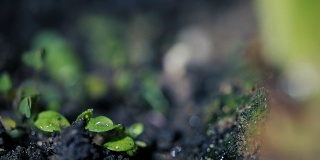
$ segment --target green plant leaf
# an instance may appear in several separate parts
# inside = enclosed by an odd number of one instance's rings
[[[99,75],[86,75],[85,78],[84,85],[85,83],[85,88],[87,92],[87,94],[91,97],[89,98],[97,99],[95,98],[100,98],[107,93],[108,85],[108,84],[104,78]]]
[[[5,72],[6,73],[2,73],[0,76],[0,92],[5,92],[11,89],[12,85],[10,78],[10,76]]]
[[[0,121],[5,129],[6,131],[7,132],[8,132],[14,129],[15,127],[16,129],[16,122],[10,118],[2,117],[0,117]]]
[[[19,109],[20,113],[24,115],[28,118],[30,118],[31,114],[31,104],[32,106],[31,102],[32,104],[31,97],[29,96],[24,98],[23,98],[20,103],[19,105]]]
[[[23,134],[25,132],[20,129],[16,128],[7,133],[11,136],[9,137],[16,138],[21,137]]]
[[[114,125],[114,129],[117,131],[121,133],[123,133],[125,128],[124,127],[122,124],[116,124],[118,125]]]
[[[83,112],[77,117],[76,121],[80,120],[82,118],[87,119],[91,118],[93,113],[93,109],[87,109],[87,110]]]
[[[143,124],[141,123],[136,123],[132,125],[128,128],[127,132],[132,138],[136,138],[137,137],[143,132],[144,128]]]
[[[24,63],[28,66],[32,67],[36,70],[40,71],[43,68],[44,64],[44,56],[45,52],[44,49],[37,49],[39,50],[35,51],[28,52],[24,54],[23,53],[22,59]]]
[[[140,147],[145,148],[147,145],[145,142],[141,141],[135,141],[135,144]]]
[[[24,97],[38,94],[38,92],[34,87],[28,86],[20,86],[19,91],[21,92],[21,96]]]
[[[113,125],[113,124],[112,120],[107,117],[103,116],[97,116],[99,117],[91,118],[90,119],[87,125],[86,124],[86,129],[93,132],[105,132],[113,129],[117,127],[117,125]]]
[[[103,145],[103,147],[104,147],[110,150],[115,151],[127,151],[133,149],[135,146],[134,141],[131,137],[127,136],[123,137],[117,137],[108,142]]]
[[[52,78],[70,89],[74,89],[72,87],[77,84],[77,83],[81,78],[81,64],[77,55],[70,46],[67,40],[61,35],[55,31],[51,31],[47,30],[48,31],[42,31],[37,34],[33,40],[32,45],[33,43],[33,48],[46,48],[45,61],[45,66],[43,66],[43,69],[46,69],[47,74]],[[41,56],[38,56],[38,60],[39,58]]]
[[[70,124],[66,118],[60,114],[54,111],[44,111],[40,113],[39,113],[38,117],[34,124],[35,124],[36,127],[43,131],[50,132],[56,131],[60,131],[62,127],[70,126]]]
[[[131,149],[126,152],[129,156],[134,156],[136,153],[138,149],[138,146],[135,145],[134,148]]]

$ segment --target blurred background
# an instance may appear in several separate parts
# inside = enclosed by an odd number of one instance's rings
[[[135,1],[99,1],[95,2],[87,1],[33,1],[32,3],[16,1],[1,1],[0,17],[0,43],[1,51],[0,71],[10,73],[14,87],[27,88],[28,92],[40,92],[46,108],[59,110],[68,116],[73,117],[89,106],[94,106],[106,110],[116,110],[121,106],[146,107],[162,115],[175,117],[178,124],[187,117],[198,113],[196,105],[201,105],[211,96],[218,93],[222,85],[228,86],[230,82],[223,79],[237,70],[242,70],[237,66],[244,66],[245,56],[245,51],[250,40],[255,41],[253,37],[258,33],[252,1],[220,0],[191,2],[173,1],[149,1],[137,0]],[[179,110],[185,110],[180,114],[174,112],[171,116],[172,108]],[[236,63],[230,67],[230,63]]]

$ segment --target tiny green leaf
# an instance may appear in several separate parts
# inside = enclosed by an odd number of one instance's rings
[[[20,129],[16,128],[7,133],[11,136],[9,137],[16,138],[21,137],[23,134],[25,132]]]
[[[90,119],[87,125],[86,124],[86,129],[93,132],[105,132],[113,129],[117,127],[117,125],[113,125],[113,124],[112,120],[107,117],[103,116],[97,116],[99,117],[91,118]]]
[[[43,61],[45,53],[44,49],[38,49],[37,51],[33,51],[23,54],[22,59],[24,63],[28,66],[32,67],[36,70],[40,71],[43,67],[44,65],[44,61]]]
[[[62,126],[63,127],[70,126],[70,124],[66,118],[60,114],[54,111],[44,111],[40,113],[39,113],[38,117],[34,124],[35,124],[36,127],[43,131],[50,132],[56,131],[60,131]]]
[[[32,104],[31,97],[29,96],[24,98],[23,98],[19,105],[19,109],[20,113],[21,113],[27,117],[28,118],[30,118],[31,114],[31,102]]]
[[[114,129],[119,132],[122,133],[123,133],[125,129],[123,125],[121,124],[116,124],[118,125],[114,125]]]
[[[35,95],[39,94],[37,90],[33,87],[26,86],[22,86],[21,88],[20,86],[20,90],[21,94],[23,97]]]
[[[132,125],[128,128],[128,131],[127,131],[130,136],[134,138],[138,137],[143,131],[144,129],[144,127],[142,123],[136,123]]]
[[[1,92],[5,92],[11,89],[12,85],[10,78],[10,76],[6,73],[2,73],[0,76],[0,90]]]
[[[141,141],[135,141],[136,145],[140,147],[145,148],[147,145],[145,142]]]
[[[104,147],[110,150],[115,151],[127,151],[133,149],[135,146],[134,141],[131,137],[127,136],[123,137],[117,137],[108,142],[103,145],[103,147]]]
[[[77,117],[76,121],[80,120],[82,118],[87,119],[91,118],[93,113],[93,109],[87,109],[87,110],[83,112]]]
[[[16,122],[10,118],[2,117],[0,117],[0,121],[7,132],[8,132],[14,129],[15,127],[16,129]]]
[[[134,156],[136,153],[138,149],[138,146],[135,146],[134,148],[127,151],[126,153],[130,156]]]
[[[95,98],[100,98],[107,93],[108,82],[107,84],[105,80],[103,77],[102,77],[98,75],[86,75],[84,83],[86,88],[87,94],[92,98],[97,99]]]

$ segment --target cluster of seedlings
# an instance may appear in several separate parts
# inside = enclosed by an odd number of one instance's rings
[[[85,120],[86,123],[85,128],[87,131],[95,133],[106,134],[106,132],[115,131],[116,133],[107,141],[103,145],[103,147],[110,150],[115,151],[121,152],[126,151],[128,155],[133,156],[138,148],[138,147],[144,147],[147,145],[141,141],[135,141],[134,139],[138,137],[143,131],[143,125],[140,123],[136,123],[130,126],[126,131],[122,124],[113,124],[113,121],[107,117],[104,116],[92,117],[93,109],[88,109],[88,110],[79,115],[75,121],[76,122],[80,120]],[[37,128],[43,131],[48,132],[61,131],[61,128],[70,126],[70,124],[66,118],[57,112],[53,111],[44,111],[39,114],[37,119],[34,123]]]
[[[91,153],[99,153],[96,159],[103,159],[103,155],[107,159],[118,158],[110,155],[119,155],[121,160],[123,156],[134,156],[139,147],[146,147],[145,143],[136,139],[143,132],[144,128],[143,123],[136,123],[127,128],[120,124],[114,124],[112,120],[105,116],[101,116],[93,117],[93,109],[89,109],[80,114],[72,124],[62,115],[56,111],[52,110],[47,110],[40,112],[37,111],[37,101],[39,101],[41,94],[30,91],[26,88],[19,89],[16,91],[13,89],[10,77],[7,73],[0,74],[0,82],[1,84],[0,91],[3,96],[3,99],[15,104],[15,119],[7,117],[0,117],[0,159],[40,159],[57,156],[68,157],[64,152],[68,152],[68,148],[61,152],[61,146],[63,143],[74,143],[81,142],[81,146],[73,145],[73,149],[79,147],[85,146],[84,143],[88,145],[87,155],[82,156],[78,159],[86,158]],[[71,138],[73,142],[69,142],[63,136]],[[74,137],[80,136],[77,141]],[[70,146],[70,144],[65,144],[64,146]],[[60,146],[60,149],[55,149]]]

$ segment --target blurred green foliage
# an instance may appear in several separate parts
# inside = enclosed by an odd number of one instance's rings
[[[129,89],[131,86],[133,82],[134,78],[135,77],[131,74],[133,73],[127,72],[129,71],[118,70],[115,75],[114,80],[114,84],[117,90],[122,93],[125,93],[130,91]]]
[[[69,45],[65,39],[58,33],[53,31],[43,31],[38,33],[33,40],[33,47],[35,50],[31,51],[37,53],[38,48],[43,48],[46,50],[45,61],[45,66],[46,70],[52,78],[58,81],[66,87],[69,88],[75,85],[80,80],[82,71],[81,70],[81,65],[79,59],[73,50]]]
[[[19,109],[20,113],[24,115],[28,118],[30,118],[31,114],[31,108],[32,106],[31,101],[31,97],[26,97],[22,99],[19,105]]]
[[[10,77],[8,73],[5,72],[1,74],[0,77],[0,92],[5,92],[9,91],[12,87],[12,83]]]
[[[40,71],[42,70],[44,65],[44,61],[45,51],[42,49],[38,49],[40,50],[33,52],[35,51],[30,51],[24,54],[23,53],[22,59],[25,65],[26,64],[28,66],[33,67],[35,70]]]
[[[131,136],[129,137],[136,138],[143,132],[144,128],[144,127],[142,123],[135,123],[131,125],[127,130],[127,134]]]
[[[88,14],[82,17],[79,22],[80,29],[85,36],[89,38],[90,46],[90,51],[91,55],[90,58],[95,62],[102,66],[107,67],[111,67],[115,69],[119,69],[125,67],[128,63],[128,52],[126,48],[125,37],[126,32],[124,24],[117,20],[110,17],[105,17],[97,15],[92,15]]]
[[[312,0],[284,0],[280,1],[274,0],[259,0],[257,1],[258,10],[260,14],[259,20],[261,24],[263,43],[265,46],[266,56],[274,66],[275,65],[281,69],[283,69],[289,65],[293,65],[300,62],[304,63],[308,63],[317,67],[318,71],[320,70],[319,62],[320,58],[319,54],[320,48],[319,42],[320,40],[320,31],[319,33],[320,23],[319,17],[320,11],[320,1]]]
[[[68,42],[56,31],[44,30],[35,35],[32,41],[32,49],[24,54],[23,53],[22,59],[25,65],[32,67],[34,69],[33,80],[26,80],[22,83],[20,87],[22,92],[33,92],[33,94],[37,94],[41,93],[42,99],[46,104],[47,108],[58,110],[61,101],[63,96],[67,97],[70,101],[79,102],[81,101],[83,96],[82,79],[83,75],[82,66],[80,60],[77,55],[70,46]],[[42,75],[48,76],[51,78],[48,80],[44,80]]]
[[[97,74],[88,74],[83,78],[85,78],[84,81],[85,88],[87,93],[86,93],[90,98],[95,99],[101,98],[103,96],[108,92],[108,81],[104,78],[101,76]]]
[[[52,110],[57,110],[59,109],[59,105],[63,98],[60,90],[52,83],[46,82],[47,81],[42,81],[34,82],[33,80],[27,79],[21,85],[20,83],[19,89],[21,93],[21,96],[24,96],[37,95],[41,94],[41,101],[48,105],[47,108],[51,109]]]
[[[145,72],[144,73],[142,83],[142,94],[144,98],[154,110],[159,112],[163,114],[166,114],[168,111],[169,104],[162,91],[158,80],[156,74],[151,71],[147,71]]]

